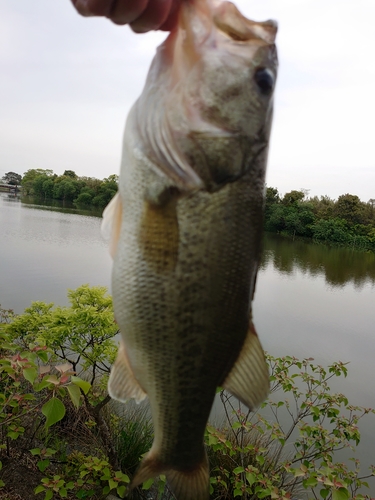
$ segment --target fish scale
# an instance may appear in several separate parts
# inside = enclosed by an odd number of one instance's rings
[[[109,394],[122,402],[132,397],[140,401],[148,396],[154,427],[154,443],[141,463],[131,483],[131,489],[151,477],[164,473],[177,500],[207,500],[209,496],[209,470],[203,443],[204,432],[218,385],[223,386],[250,408],[254,408],[267,396],[269,384],[268,370],[260,343],[252,323],[251,306],[260,254],[265,170],[272,115],[272,100],[277,64],[274,42],[276,27],[273,22],[259,23],[246,20],[230,2],[217,3],[206,0],[193,0],[183,3],[177,28],[158,49],[142,94],[130,112],[125,129],[119,191],[105,212],[103,224],[111,229],[111,251],[114,257],[112,287],[115,316],[121,332],[120,350],[110,375]]]

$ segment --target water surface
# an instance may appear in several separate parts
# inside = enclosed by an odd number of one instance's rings
[[[265,349],[275,356],[291,355],[298,357],[313,357],[316,363],[326,365],[339,360],[349,363],[349,376],[345,379],[338,379],[330,385],[333,389],[344,393],[352,404],[375,407],[375,367],[374,363],[375,325],[375,254],[281,238],[276,235],[265,235],[264,254],[257,282],[254,306],[254,322]],[[39,300],[64,305],[68,303],[66,292],[85,283],[110,287],[111,260],[100,234],[100,218],[82,214],[70,209],[60,212],[44,206],[21,203],[19,198],[0,192],[0,304],[5,308],[13,308],[18,314],[33,301]],[[375,462],[375,419],[370,417],[361,425],[362,441],[357,453],[364,466]]]
[[[67,290],[76,288],[85,283],[110,287],[111,260],[106,245],[100,234],[100,218],[71,212],[71,208],[62,212],[42,206],[22,203],[19,198],[0,192],[0,303],[3,308],[12,308],[19,314],[33,301],[53,302],[60,305],[68,305]]]

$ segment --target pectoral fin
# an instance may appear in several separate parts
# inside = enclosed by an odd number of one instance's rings
[[[232,368],[223,385],[223,387],[251,409],[255,408],[268,396],[269,390],[269,373],[263,350],[255,330],[253,323],[251,321],[248,333],[238,359]]]
[[[140,386],[135,378],[128,361],[124,344],[121,342],[116,360],[113,366],[112,365],[108,386],[108,391],[110,396],[114,399],[123,402],[131,398],[135,399],[137,403],[141,402],[147,395]]]
[[[103,220],[101,226],[101,231],[103,238],[109,242],[109,250],[112,257],[114,259],[117,249],[117,247],[120,234],[122,219],[122,203],[121,198],[119,192],[117,192],[105,209],[103,213]]]

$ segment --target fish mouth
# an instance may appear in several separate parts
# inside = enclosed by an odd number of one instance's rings
[[[232,2],[218,2],[213,11],[213,19],[214,23],[218,29],[230,37],[234,41],[244,42],[252,40],[259,40],[271,45],[275,43],[278,26],[276,21],[272,20],[261,22],[252,21],[244,16]]]
[[[258,40],[272,46],[275,42],[278,26],[277,22],[273,20],[269,20],[262,22],[253,21],[245,17],[233,3],[228,1],[214,0],[203,2],[196,0],[190,2],[186,2],[181,9],[180,23],[188,34],[191,30],[192,23],[198,26],[194,34],[197,39],[198,44],[203,42],[210,35],[211,31],[210,27],[214,26],[232,40],[238,42],[246,42]],[[195,17],[195,22],[191,23],[191,17]]]

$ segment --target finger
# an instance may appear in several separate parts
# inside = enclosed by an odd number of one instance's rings
[[[112,8],[113,0],[72,0],[73,5],[80,14],[84,16],[108,16]]]
[[[159,29],[161,25],[165,23],[171,10],[172,4],[174,0],[150,0],[146,8],[142,14],[134,21],[130,23],[132,30],[138,33],[146,32],[151,30],[155,30]]]
[[[177,0],[173,0],[172,3],[171,10],[166,20],[159,28],[160,30],[165,31],[172,31],[177,24],[179,11],[181,4],[181,2]]]
[[[149,0],[118,0],[113,3],[112,8],[110,12],[107,16],[115,23],[120,25],[125,24],[131,23],[141,16],[148,6]]]

